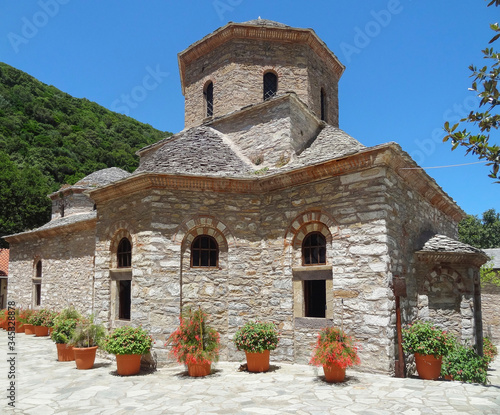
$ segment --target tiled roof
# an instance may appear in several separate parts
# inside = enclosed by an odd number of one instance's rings
[[[103,169],[90,174],[76,183],[74,186],[89,187],[97,187],[106,185],[129,176],[131,174],[126,171],[116,167],[111,168]]]
[[[489,249],[483,249],[483,250],[486,254],[488,257],[492,258],[493,265],[493,269],[500,269],[500,248],[493,248]]]
[[[9,249],[0,249],[0,276],[6,276],[8,275],[9,261]]]
[[[210,127],[202,126],[193,128],[181,132],[141,150],[141,162],[135,173],[147,172],[181,174],[197,174],[215,176],[240,176],[253,170],[252,166],[245,162],[233,149],[229,140],[221,133]]]
[[[282,23],[270,20],[265,19],[261,19],[260,17],[256,19],[244,22],[241,24],[248,24],[264,26],[273,27],[281,27],[286,28],[291,26],[286,25]]]
[[[449,253],[472,254],[485,254],[482,250],[469,245],[458,241],[443,235],[436,234],[425,243],[421,251],[426,252],[445,252]]]

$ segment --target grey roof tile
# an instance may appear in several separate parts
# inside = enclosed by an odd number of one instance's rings
[[[421,251],[426,252],[441,252],[462,253],[484,254],[482,250],[443,235],[436,234],[427,241],[424,245]]]
[[[110,168],[104,169],[94,172],[77,182],[74,186],[83,187],[98,187],[103,186],[124,178],[130,176],[131,173],[116,167],[112,167]]]

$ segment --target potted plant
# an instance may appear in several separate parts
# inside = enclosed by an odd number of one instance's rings
[[[269,369],[270,351],[276,349],[279,339],[279,333],[274,323],[266,322],[250,321],[238,330],[233,337],[233,341],[238,350],[245,351],[247,362],[247,370],[251,372],[265,372]]]
[[[24,310],[17,308],[15,310],[15,332],[18,333],[24,333],[24,328],[23,324],[20,320],[22,314]]]
[[[73,348],[74,355],[77,368],[83,370],[92,368],[94,364],[97,349],[104,338],[106,334],[105,329],[103,325],[94,323],[93,315],[90,318],[80,319],[77,323],[70,340],[69,343]]]
[[[441,375],[445,377],[445,379],[465,382],[470,383],[477,383],[486,384],[488,380],[487,380],[488,358],[479,356],[473,348],[465,346],[457,342],[453,348],[443,358],[441,370]]]
[[[29,322],[32,315],[34,311],[31,309],[26,309],[21,311],[19,316],[19,320],[23,325],[25,334],[29,335],[33,335],[35,334],[34,330],[34,326]]]
[[[219,355],[219,347],[220,337],[218,332],[207,325],[207,315],[199,308],[193,312],[190,308],[185,309],[180,318],[180,324],[174,332],[169,337],[166,345],[171,345],[170,355],[175,357],[179,363],[187,364],[189,376],[205,376],[210,374],[211,370],[211,363],[218,361]]]
[[[3,309],[1,310],[0,311],[0,328],[7,330],[8,314],[8,313],[7,309]]]
[[[71,361],[75,360],[73,348],[69,343],[75,329],[77,322],[81,317],[78,311],[71,307],[61,311],[54,321],[53,329],[51,335],[52,340],[56,343],[56,345],[58,356],[58,361]]]
[[[402,332],[403,340],[403,351],[408,354],[414,353],[416,366],[419,377],[423,379],[434,380],[440,376],[442,362],[442,358],[454,347],[455,341],[453,336],[442,330],[434,326],[429,322],[418,321],[403,328]]]
[[[117,328],[103,340],[102,348],[109,353],[116,355],[117,367],[117,373],[123,376],[137,374],[140,370],[141,356],[149,352],[152,344],[153,339],[148,332],[139,327],[137,328],[126,326]]]
[[[29,323],[34,326],[35,336],[40,337],[49,335],[49,327],[52,323],[53,317],[53,312],[47,309],[39,309],[34,312],[29,319]]]
[[[346,368],[351,366],[360,364],[360,360],[358,354],[359,345],[354,342],[352,338],[344,333],[340,328],[334,327],[327,327],[322,329],[318,335],[317,340],[310,362],[310,364],[317,366],[323,366],[326,382],[343,382],[345,377]]]

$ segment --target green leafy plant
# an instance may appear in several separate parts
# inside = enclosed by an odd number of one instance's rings
[[[454,346],[455,342],[452,335],[434,326],[429,322],[416,321],[416,322],[407,326],[402,330],[403,340],[403,348],[404,352],[409,354],[413,353],[417,353],[421,355],[445,356]]]
[[[84,348],[89,347],[100,346],[101,342],[102,342],[106,335],[106,331],[103,325],[94,323],[93,315],[89,318],[79,319],[68,343],[73,346],[79,348]]]
[[[69,343],[70,340],[73,334],[77,324],[77,320],[70,319],[60,320],[62,319],[57,319],[52,331],[51,335],[51,339],[56,343],[63,344]]]
[[[453,380],[471,383],[476,383],[487,384],[487,373],[488,363],[486,358],[479,356],[473,348],[462,345],[457,342],[454,346],[443,359],[441,370],[441,376],[450,376]]]
[[[136,354],[140,355],[148,353],[151,347],[153,340],[149,333],[140,327],[136,328],[128,326],[117,328],[104,339],[102,346],[103,349],[112,354],[119,355],[123,355]]]
[[[487,362],[489,364],[494,361],[498,353],[498,349],[497,348],[491,341],[487,336],[483,340],[483,355]]]
[[[262,322],[250,321],[240,328],[233,337],[233,341],[238,350],[256,353],[260,353],[266,350],[275,350],[279,341],[279,333],[274,323],[268,322]]]
[[[170,355],[175,357],[179,363],[194,364],[204,364],[218,361],[219,355],[220,337],[217,331],[206,324],[207,316],[200,308],[194,311],[187,307],[183,312],[180,318],[180,324],[176,330],[169,336],[166,345],[171,345]]]
[[[333,363],[343,368],[360,364],[360,360],[358,354],[359,345],[356,344],[351,337],[345,334],[340,328],[334,327],[327,327],[322,329],[318,335],[317,341],[310,361],[310,364],[317,366],[321,366]]]
[[[41,309],[34,311],[32,315],[28,318],[28,323],[33,325],[35,326],[39,326],[52,327],[55,314],[53,311],[46,309]]]
[[[23,309],[21,310],[20,310],[18,319],[21,323],[26,324],[30,324],[28,322],[32,314],[33,314],[33,310],[31,309]]]
[[[54,322],[53,329],[51,336],[52,340],[56,343],[62,344],[66,344],[70,342],[71,337],[72,337],[78,321],[82,318],[81,314],[72,306],[62,310],[54,319],[53,324]]]

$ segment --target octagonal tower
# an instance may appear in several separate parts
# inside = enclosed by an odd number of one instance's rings
[[[287,92],[293,92],[321,119],[331,125],[338,127],[338,82],[345,68],[312,29],[293,28],[280,23],[262,19],[258,19],[242,23],[229,23],[188,47],[178,55],[182,90],[185,100],[185,128],[201,124],[205,121],[236,111],[246,106],[266,100]]]

